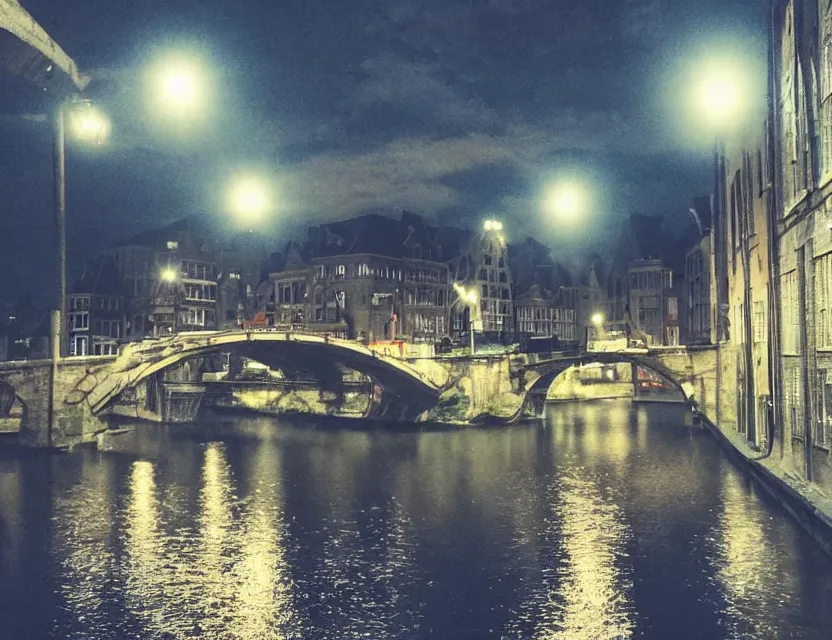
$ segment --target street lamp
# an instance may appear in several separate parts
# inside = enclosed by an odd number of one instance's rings
[[[153,107],[182,117],[191,116],[196,112],[204,110],[208,105],[208,74],[204,66],[196,56],[180,53],[178,54],[167,54],[157,59],[148,69],[150,79],[152,104]]]
[[[108,119],[88,101],[80,101],[70,104],[69,113],[69,120],[74,138],[98,145],[105,143],[109,135],[110,125]]]
[[[227,207],[236,217],[248,222],[261,218],[271,206],[271,190],[267,180],[255,175],[246,175],[235,178],[228,187],[227,194]]]
[[[696,79],[690,84],[691,90],[689,104],[695,111],[696,128],[701,131],[703,125],[710,128],[713,133],[722,132],[733,127],[745,117],[750,107],[748,96],[754,92],[749,82],[750,71],[737,56],[722,56],[712,58],[701,62],[696,72]]]
[[[590,319],[591,324],[595,327],[596,339],[600,337],[600,332],[603,327],[605,320],[604,315],[599,312],[595,312]],[[588,352],[589,348],[589,325],[585,325],[585,346]]]
[[[577,180],[565,180],[551,186],[546,193],[543,205],[546,213],[561,222],[575,222],[588,213],[589,203],[589,194],[585,185]]]
[[[109,122],[89,101],[76,97],[60,101],[55,112],[53,148],[54,169],[54,197],[58,248],[56,266],[58,286],[58,306],[51,325],[52,356],[55,361],[67,352],[68,343],[65,339],[67,317],[66,302],[67,289],[66,282],[66,168],[65,157],[67,120],[70,121],[74,137],[80,140],[101,144],[105,141],[109,131]]]
[[[722,285],[725,265],[721,259],[725,250],[724,216],[727,190],[724,143],[720,139],[730,131],[738,129],[750,116],[752,98],[758,93],[753,85],[753,68],[737,55],[706,59],[698,65],[696,80],[691,83],[692,92],[689,103],[694,107],[698,131],[704,125],[714,137],[714,196],[715,206],[713,227],[714,263],[712,270],[715,282],[716,360],[716,422],[720,421],[721,393],[721,344],[725,335],[721,311],[727,294]],[[755,410],[753,396],[755,388],[753,366],[751,312],[750,255],[747,220],[744,215],[738,232],[744,285],[743,298],[743,325],[744,335],[743,356],[746,381],[745,398],[749,440],[756,440]]]
[[[172,266],[163,267],[159,274],[160,280],[168,285],[168,292],[172,301],[173,311],[173,315],[171,331],[175,333],[178,327],[179,295],[174,286],[178,278],[178,273]]]
[[[469,327],[471,355],[475,354],[475,330],[479,327],[481,330],[481,321],[479,301],[477,294],[474,290],[468,290],[458,283],[453,283],[453,287],[457,294],[459,300],[465,303],[469,308]]]

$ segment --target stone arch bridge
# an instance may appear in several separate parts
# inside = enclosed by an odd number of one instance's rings
[[[496,418],[505,422],[513,422],[524,416],[539,414],[541,401],[556,378],[573,366],[593,363],[608,364],[627,363],[652,374],[651,380],[664,382],[666,387],[676,391],[676,398],[681,402],[700,403],[706,388],[711,392],[716,372],[715,348],[688,349],[683,347],[674,349],[634,350],[619,352],[575,352],[555,354],[550,358],[538,359],[534,355],[489,356],[436,360],[423,359],[412,363],[416,368],[425,372],[442,391],[438,404],[431,417],[440,420],[469,422],[487,418]]]
[[[627,362],[654,372],[681,392],[680,399],[697,402],[715,374],[715,349],[598,353],[562,353],[543,360],[525,355],[487,355],[459,358],[429,358],[406,360],[379,354],[356,342],[318,335],[268,330],[264,331],[196,332],[128,344],[119,356],[66,358],[59,362],[54,393],[51,386],[51,361],[0,363],[0,428],[17,419],[20,442],[37,446],[47,443],[47,427],[50,423],[50,397],[55,397],[52,436],[53,444],[70,444],[89,439],[96,433],[107,428],[106,417],[131,393],[160,379],[165,371],[216,353],[233,352],[282,370],[303,372],[304,377],[314,376],[325,389],[342,383],[342,369],[356,370],[372,378],[376,388],[368,417],[383,416],[396,419],[470,423],[487,417],[508,423],[523,417],[557,377],[575,364]]]
[[[60,443],[82,440],[107,426],[104,419],[124,396],[144,384],[153,382],[159,375],[186,362],[218,353],[227,352],[250,357],[280,370],[302,372],[317,379],[323,388],[341,384],[343,369],[351,369],[370,376],[376,384],[377,392],[371,405],[372,413],[412,421],[436,405],[441,390],[424,374],[403,360],[379,354],[356,342],[312,334],[276,331],[232,331],[228,332],[194,332],[128,344],[118,357],[65,358],[59,364],[54,396],[53,442]],[[47,442],[46,427],[49,423],[50,361],[0,363],[0,420],[18,418],[21,441],[37,445]]]

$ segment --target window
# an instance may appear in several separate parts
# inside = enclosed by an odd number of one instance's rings
[[[338,264],[336,268],[336,277],[343,278],[346,274],[346,266],[342,264]]]
[[[832,376],[828,370],[820,370],[818,373],[818,392],[819,396],[817,404],[819,415],[815,437],[816,444],[825,447],[829,445],[830,437],[832,434]]]
[[[799,316],[797,292],[797,275],[795,270],[781,276],[781,306],[782,348],[784,354],[799,355]]]
[[[174,251],[178,250],[179,246],[178,241],[169,240],[168,242],[167,240],[167,249],[170,251]]]
[[[766,320],[765,303],[762,301],[753,301],[753,339],[754,343],[763,343],[767,341],[767,333]]]
[[[832,331],[830,325],[830,307],[832,295],[832,253],[820,257],[816,260],[814,269],[815,281],[816,327],[816,343],[819,348],[832,347]]]

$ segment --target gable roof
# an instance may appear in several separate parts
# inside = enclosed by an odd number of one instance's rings
[[[72,290],[72,294],[82,294],[116,296],[124,297],[125,293],[120,272],[112,256],[100,256],[87,264],[81,278],[74,283]]]

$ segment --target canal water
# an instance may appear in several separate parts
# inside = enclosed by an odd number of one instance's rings
[[[291,426],[271,419],[224,417],[191,426],[146,426],[118,452],[86,452],[54,456],[0,452],[0,637],[5,639],[228,638],[266,639],[544,638],[590,640],[613,638],[832,638],[832,561],[731,465],[712,438],[693,427],[682,408],[667,405],[639,406],[615,402],[551,406],[544,425],[405,433]]]

